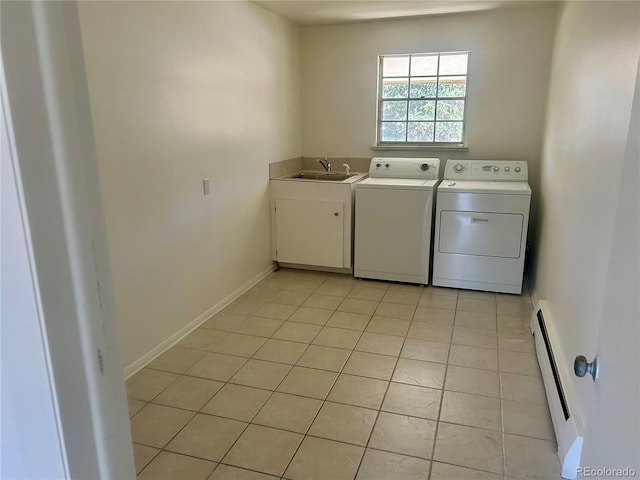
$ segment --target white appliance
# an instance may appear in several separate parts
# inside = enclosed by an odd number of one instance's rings
[[[527,162],[521,161],[447,160],[444,179],[437,190],[437,202],[434,239],[433,285],[439,286],[520,294],[522,289],[523,273],[531,193],[528,183]]]
[[[369,177],[356,185],[355,218],[354,276],[361,278],[388,280],[428,285],[433,210],[434,206],[434,191],[437,184],[440,160],[436,158],[373,158],[370,165]]]

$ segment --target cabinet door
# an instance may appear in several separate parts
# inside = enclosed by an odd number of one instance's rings
[[[306,200],[277,199],[275,203],[276,227],[276,240],[277,258],[279,262],[343,268],[344,211],[344,204],[339,202],[312,201]]]

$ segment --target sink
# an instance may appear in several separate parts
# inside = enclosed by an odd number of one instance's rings
[[[287,177],[291,179],[328,181],[341,182],[350,178],[357,174],[348,174],[337,172],[328,172],[306,171],[302,171]]]

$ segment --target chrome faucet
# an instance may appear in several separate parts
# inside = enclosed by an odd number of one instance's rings
[[[323,159],[317,159],[318,162],[322,165],[326,172],[331,172],[331,164],[329,163],[327,158],[325,157],[323,163]]]

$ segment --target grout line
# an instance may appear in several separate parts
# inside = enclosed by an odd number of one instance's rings
[[[447,357],[447,361],[445,365],[445,369],[443,379],[443,383],[440,401],[434,433],[433,442],[431,453],[431,461],[429,466],[429,470],[428,477],[426,477],[430,479],[432,473],[436,447],[437,442],[441,416],[443,407],[446,381],[451,353],[451,342],[450,347],[448,351]],[[450,340],[453,341],[453,328],[452,328]],[[458,299],[460,298],[458,294]],[[456,312],[457,315],[457,308]],[[455,324],[455,317],[454,322]]]
[[[285,467],[282,472],[282,476],[285,474],[291,463],[295,457],[306,437],[306,432],[308,432],[318,415],[325,403],[340,375],[340,373],[337,373],[334,379],[332,384],[327,393],[323,399],[321,399],[322,402],[315,415],[313,419],[306,430],[305,434],[302,434],[302,437],[298,445],[286,466]],[[273,396],[277,390],[284,381],[290,372],[293,370],[294,366],[291,366],[288,372],[274,389],[271,395],[263,405],[259,411],[255,414],[251,421],[248,425],[253,424],[253,422],[268,402]],[[309,348],[325,326],[322,326],[310,341],[302,354],[296,361],[296,363]],[[225,456],[229,453],[237,441],[244,433],[244,431],[238,438],[231,447],[220,460],[224,460]],[[300,307],[297,308],[288,318],[296,312]],[[342,368],[346,365],[346,361]],[[349,292],[354,288],[352,287]],[[245,429],[245,432],[248,427],[248,426]],[[318,287],[319,289],[322,285]],[[323,284],[327,282],[325,281]]]
[[[475,472],[479,472],[486,473],[503,478],[504,474],[500,474],[492,471],[478,468],[465,466],[445,461],[440,460],[434,461],[432,459],[431,463],[439,463],[455,467],[462,468],[467,470],[471,470]],[[513,478],[519,478],[518,476]],[[563,480],[562,478],[558,480]],[[460,479],[455,479],[458,480]]]
[[[301,441],[284,469],[281,477],[283,477],[286,473],[301,447],[307,437],[309,431],[312,427],[326,403],[328,398],[333,390],[344,369],[352,355],[354,350],[352,348],[351,352],[343,364],[340,370],[337,374],[331,386],[317,411],[309,425],[306,430]],[[362,332],[358,338],[358,342],[362,334]],[[356,340],[356,344],[354,347],[358,344]]]
[[[500,351],[498,351],[498,369],[500,401],[500,408],[501,430],[502,452],[502,459],[503,475],[507,476],[506,445],[505,431],[504,418],[504,405],[502,387],[502,378],[500,364]]]
[[[141,473],[162,451],[163,450],[156,448],[158,447],[152,447],[136,442],[132,442],[132,446],[137,443],[139,445],[140,445],[157,450],[151,457],[142,467],[138,473],[136,470],[136,476]],[[135,468],[135,461],[134,463],[134,470]]]
[[[229,380],[242,368],[243,368],[250,359],[247,359],[238,370],[225,381],[223,386],[208,400],[205,403],[198,412],[194,413],[193,415],[173,437],[167,442],[163,445],[165,446],[161,448],[161,451],[165,451],[165,449],[190,423],[196,415],[198,415],[202,410],[211,400],[219,391],[223,389],[225,385],[229,384]],[[220,460],[221,462],[224,458],[235,445],[239,439],[244,433],[248,427],[265,405],[273,395],[278,386],[282,383],[290,371],[292,370],[293,366],[291,366],[288,371],[283,377],[276,389],[272,390],[271,393],[262,406],[252,417],[250,422],[247,422],[245,427],[241,433],[227,450],[224,455],[222,455]],[[140,473],[151,463],[150,461],[149,464],[142,469]],[[163,392],[161,392],[153,398],[155,399],[158,395]],[[173,381],[175,382],[179,376]],[[162,391],[166,390],[167,387]],[[177,407],[172,407],[175,408]]]
[[[370,432],[369,433],[367,440],[365,444],[364,449],[354,476],[354,478],[357,477],[363,462],[368,449],[370,448],[369,445],[374,432],[383,407],[385,401],[399,362],[401,357],[400,356],[404,347],[407,337],[405,334],[402,345],[399,351],[391,374],[387,383],[386,389],[379,407]],[[415,314],[415,308],[414,310],[414,316]],[[407,329],[407,335],[409,330]]]
[[[230,380],[234,375],[226,381],[216,378],[204,377],[188,373],[188,370],[182,373],[151,367],[144,367],[150,370],[176,375],[178,377],[165,387],[157,394],[149,400],[143,400],[138,398],[128,397],[132,400],[140,401],[146,403],[150,403],[155,401],[155,399],[176,382],[181,376],[219,382],[236,384]],[[336,370],[332,370],[306,365],[299,365],[298,362],[300,359],[308,349],[307,347],[295,362],[296,363],[281,362],[256,358],[255,354],[250,357],[218,352],[207,352],[217,354],[230,356],[245,360],[244,364],[238,369],[238,371],[245,366],[248,361],[253,359],[259,361],[284,365],[291,367],[298,367],[330,372],[336,372]],[[397,356],[384,354],[376,352],[372,352],[357,350],[355,346],[353,350],[351,350],[339,347],[326,346],[322,345],[308,344],[300,342],[296,342],[289,340],[282,340],[285,341],[290,341],[294,343],[298,343],[310,346],[314,345],[319,347],[334,348],[350,352],[356,351],[359,352],[385,356],[386,357],[397,358]],[[470,366],[452,365],[461,368],[475,369],[489,372],[506,373],[521,376],[535,378],[539,378],[539,376],[520,373],[501,372],[498,370]],[[401,357],[402,353],[398,356],[409,360],[422,361],[429,363],[445,364],[446,363],[429,360],[424,360],[405,357]],[[378,377],[372,377],[365,375],[354,373],[348,373],[351,375],[359,377],[376,379]],[[403,343],[403,347],[407,339],[414,339],[410,337],[405,337]],[[437,342],[446,345],[455,345],[452,343],[450,344],[446,342]],[[474,394],[472,395],[491,397],[490,395]],[[237,384],[256,388],[262,388],[250,385]],[[486,350],[500,350],[498,349],[492,349],[485,347]],[[510,353],[523,353],[521,352],[515,352],[507,351]],[[533,402],[520,402],[534,404]],[[460,391],[460,393],[467,393],[469,392]],[[193,364],[200,362],[200,359]],[[260,337],[254,336],[258,338],[264,338],[266,337]],[[266,338],[266,342],[271,338]],[[360,334],[368,333],[365,331]],[[475,347],[479,349],[484,347]],[[465,347],[469,345],[461,345]],[[395,382],[398,383],[405,383],[403,382]],[[256,352],[263,346],[263,344]]]
[[[270,391],[270,394],[262,405],[256,412],[252,417],[246,424],[242,431],[235,440],[221,457],[219,463],[221,463],[228,454],[233,448],[239,440],[244,434],[246,432],[250,425],[258,425],[253,423],[256,417],[257,417],[264,407],[274,395],[277,389],[288,375],[291,371],[293,369],[293,365],[288,365],[289,367],[286,374],[282,378],[278,384],[274,389],[262,389],[260,390]],[[233,378],[250,360],[254,359],[253,356],[247,359],[240,368],[234,372],[219,390],[202,406],[196,415],[202,411],[205,407],[225,385],[229,384],[236,385],[230,382]],[[191,421],[195,416],[195,414],[176,435],[164,445],[163,450],[171,443],[176,436],[180,434],[180,433]],[[273,333],[256,351],[253,355],[266,343],[269,339],[273,338],[273,336],[279,329],[282,325],[277,329]],[[260,388],[255,386],[245,385],[240,385],[245,387],[254,388]],[[297,308],[292,314],[297,311]],[[305,350],[305,352],[308,348],[308,345]],[[219,418],[225,418],[224,416]],[[271,426],[266,428],[272,428]],[[272,363],[277,363],[275,362],[269,362]],[[264,336],[260,338],[265,338]],[[232,420],[239,421],[234,419]],[[282,323],[286,322],[286,320]]]
[[[156,455],[157,456],[160,452],[165,451],[169,451],[164,449],[183,431],[186,426],[190,424],[190,423],[196,415],[200,414],[201,410],[205,407],[218,392],[224,388],[224,386],[230,383],[229,380],[231,380],[239,370],[243,368],[249,360],[253,358],[253,356],[246,360],[246,357],[239,357],[245,359],[245,362],[235,371],[233,375],[229,376],[231,377],[222,383],[224,383],[222,387],[207,401],[205,403],[198,411],[194,413],[193,411],[179,408],[177,407],[167,407],[170,408],[177,408],[184,411],[187,411],[192,414],[191,418],[187,421],[183,427],[179,429],[177,433],[173,436],[165,443],[163,447],[160,448]],[[284,380],[288,374],[293,368],[293,365],[291,365],[288,371],[279,383],[274,390],[271,391],[271,393],[262,406],[259,410],[255,413],[250,422],[248,422],[243,430],[230,447],[221,458],[222,461],[224,458],[235,445],[240,437],[242,436],[247,429],[249,425],[251,425],[253,421],[262,409],[270,399],[273,395],[277,389]],[[185,375],[186,372],[181,374],[177,374],[174,372],[168,372],[170,373],[178,375],[177,376],[174,380],[159,392],[150,400],[147,402],[145,406],[141,408],[138,412],[129,419],[130,423],[133,418],[134,417],[150,404],[170,386],[178,380],[181,376]],[[140,472],[141,473],[152,462],[150,460],[145,467],[142,468]],[[278,331],[280,327],[272,334],[272,336],[268,338],[272,338],[274,334]],[[297,307],[292,313],[288,318],[292,315],[297,311]],[[321,328],[318,332],[314,338],[317,336],[323,327],[321,327]],[[337,380],[339,373],[334,381],[334,385]],[[306,351],[311,344],[310,342],[305,350]],[[194,365],[200,361],[200,359],[198,361],[194,362]],[[192,366],[194,366],[193,365],[186,370],[188,371]],[[201,377],[195,377],[198,378],[203,378]],[[233,419],[237,422],[238,420]],[[206,379],[209,380],[213,380],[211,379]],[[159,448],[157,447],[152,447],[155,448]],[[211,352],[209,353],[213,353],[215,352]],[[213,381],[217,381],[219,380],[215,380]],[[251,388],[255,388],[257,387],[253,387]],[[196,457],[194,458],[198,458],[200,457]],[[258,309],[261,308],[260,306]],[[201,358],[204,358],[204,356],[202,357]],[[302,442],[301,440],[300,445]],[[261,318],[263,317],[258,317]],[[234,333],[236,332],[231,332]],[[263,338],[265,337],[260,337]],[[276,362],[271,362],[274,363]],[[346,366],[346,361],[345,364]],[[329,395],[328,393],[327,396]],[[324,400],[323,403],[324,405]],[[225,417],[220,417],[223,418]],[[298,447],[299,448],[300,444]],[[171,452],[174,453],[176,452]]]
[[[389,384],[386,390],[380,407],[376,408],[359,405],[342,401],[325,399],[297,394],[255,387],[250,387],[245,385],[229,384],[229,385],[245,387],[260,390],[274,394],[277,393],[284,395],[292,396],[304,399],[320,401],[323,404],[327,402],[342,405],[354,407],[367,410],[413,418],[420,420],[441,421],[444,423],[474,428],[487,431],[500,432],[502,429],[497,429],[460,423],[453,421],[442,421],[437,418],[414,415],[407,413],[398,412],[384,409],[383,403],[391,383],[405,385],[432,390],[442,390],[444,389],[411,384],[378,379],[374,380],[384,381]],[[266,404],[271,399],[272,395],[267,398],[256,414],[249,420],[244,420],[228,416],[218,413],[212,413],[204,412],[203,410],[209,402],[222,388],[222,387],[198,410],[194,410],[163,404],[154,403],[152,405],[166,407],[190,413],[194,415],[202,415],[224,419],[242,423],[253,423]],[[282,427],[278,427],[259,423],[254,423],[257,425],[284,431],[301,434],[301,432]],[[551,442],[553,441],[548,439],[516,433],[505,432],[506,434],[545,441]],[[496,397],[491,397],[449,390],[445,390],[450,392],[466,394],[496,400],[500,400]],[[137,441],[132,443],[134,443],[158,449],[159,447]],[[513,401],[515,403],[522,403],[526,405],[543,406],[535,404]],[[321,438],[325,438],[318,435],[312,435]],[[351,443],[345,441],[339,440],[343,443]],[[371,377],[360,377],[372,379]]]
[[[316,334],[310,342],[298,342],[295,340],[278,339],[278,340],[289,341],[304,344],[308,345],[307,346],[302,353],[296,360],[295,364],[291,364],[279,362],[275,362],[271,360],[267,360],[257,359],[255,357],[256,354],[269,339],[273,339],[273,335],[280,329],[285,322],[302,323],[304,324],[306,322],[296,322],[288,319],[292,316],[291,315],[284,320],[282,325],[269,337],[263,337],[258,335],[244,334],[261,338],[266,338],[265,342],[254,352],[252,356],[248,358],[243,356],[237,356],[236,355],[214,352],[210,350],[205,352],[212,353],[216,353],[224,355],[236,356],[236,357],[243,358],[245,361],[241,367],[226,381],[221,381],[204,377],[207,381],[215,381],[222,384],[219,390],[206,401],[205,401],[200,409],[194,413],[194,411],[177,407],[166,406],[170,408],[175,408],[186,411],[193,414],[191,418],[179,432],[166,443],[165,448],[193,419],[197,414],[208,415],[212,415],[204,412],[203,414],[202,410],[227,384],[234,385],[231,381],[233,377],[241,369],[245,366],[248,361],[252,359],[274,363],[278,364],[287,365],[289,368],[287,372],[278,385],[273,390],[256,387],[248,385],[242,385],[249,388],[256,388],[271,392],[271,394],[263,404],[256,414],[253,415],[252,419],[248,422],[243,431],[232,445],[222,457],[222,460],[233,447],[241,436],[242,436],[250,424],[260,425],[256,423],[253,423],[255,419],[264,408],[264,407],[269,401],[287,376],[295,366],[316,370],[334,373],[336,376],[330,389],[325,398],[319,400],[322,402],[308,428],[303,436],[301,441],[284,471],[283,476],[293,459],[307,435],[308,436],[316,438],[324,438],[313,435],[309,435],[308,433],[313,424],[317,418],[319,414],[326,402],[330,402],[363,408],[376,411],[377,415],[365,446],[354,444],[361,448],[364,448],[362,457],[360,458],[360,462],[358,467],[358,471],[362,463],[366,449],[372,447],[369,447],[369,443],[377,422],[381,413],[385,411],[382,406],[387,395],[400,358],[405,358],[400,355],[402,355],[402,351],[406,342],[408,338],[408,330],[403,337],[397,336],[403,339],[402,347],[397,355],[387,355],[385,356],[393,357],[396,359],[391,377],[387,380],[383,380],[378,378],[373,377],[369,377],[365,375],[358,375],[348,374],[356,377],[373,379],[385,381],[387,382],[386,388],[379,407],[377,409],[373,409],[368,407],[362,407],[348,403],[339,402],[332,400],[328,400],[328,398],[335,387],[336,384],[341,375],[345,374],[344,369],[348,363],[352,356],[354,352],[358,351],[360,350],[356,350],[359,341],[365,333],[367,333],[366,329],[369,325],[375,313],[371,315],[364,330],[360,330],[342,329],[344,330],[359,331],[358,339],[355,344],[353,348],[349,349],[339,348],[341,347],[326,346],[332,348],[336,348],[351,352],[349,353],[347,360],[343,364],[339,372],[309,367],[304,367],[296,364],[300,359],[306,352],[312,344],[312,343],[319,334],[322,329],[327,326],[326,324],[330,319],[338,310],[332,310],[333,313],[331,315],[323,325],[311,324],[309,325],[315,325],[320,326],[320,330]],[[442,388],[441,389],[441,397],[437,420],[435,420],[436,424],[436,428],[434,434],[434,438],[432,450],[431,455],[431,460],[429,468],[429,475],[431,475],[432,466],[434,461],[433,458],[435,451],[436,442],[437,438],[438,428],[442,411],[443,403],[443,399],[445,390],[444,387],[451,354],[451,347],[453,344],[452,340],[453,332],[453,327],[451,333],[449,342],[439,342],[445,344],[449,343],[449,348],[447,355],[447,361],[445,365],[445,369]],[[498,358],[498,370],[497,370],[499,381],[499,392],[501,408],[501,428],[503,441],[503,468],[507,467],[504,464],[506,461],[505,455],[504,436],[504,424],[502,408],[502,379],[500,374],[501,372],[499,364],[499,348],[497,348]],[[188,375],[186,372],[181,374],[173,372],[168,372],[178,376],[169,384],[165,387],[149,401],[142,401],[146,403],[143,408],[131,417],[132,420],[137,414],[143,409],[152,402],[168,388],[172,385],[182,376],[197,378],[204,378],[202,377],[196,377],[192,375]],[[409,329],[416,320],[414,320],[417,307],[418,306],[414,305],[412,320],[410,320]],[[346,295],[342,297],[343,301],[348,298],[349,293],[358,285],[358,283],[354,284]],[[332,276],[328,276],[317,288],[320,288],[320,286],[328,281]],[[340,443],[351,444],[348,442],[340,441],[338,440],[328,439],[326,440],[335,441]],[[279,430],[286,431],[290,431],[280,428],[273,427],[267,426],[263,427],[269,428],[273,428]],[[411,415],[399,414],[413,418],[417,418],[424,419],[423,417],[416,417]],[[298,305],[292,314],[293,315],[299,308],[305,305]],[[154,456],[141,471],[142,472],[152,461],[155,456]],[[304,398],[309,398],[302,395],[288,394],[289,395],[298,396]],[[422,459],[423,458],[411,455],[400,454],[408,456]],[[418,297],[420,298],[426,289],[421,288],[421,295]],[[163,446],[156,455],[162,451],[166,451]],[[373,354],[384,355],[374,352],[364,352]],[[483,428],[479,427],[474,427],[467,425],[463,425],[472,428]],[[196,348],[192,348],[193,350],[206,351]],[[217,415],[213,415],[222,418],[228,418]],[[458,294],[456,302],[458,301],[460,297]],[[488,347],[475,347],[478,348],[484,348],[489,349]],[[216,462],[214,463],[223,464],[221,460],[220,462]],[[381,300],[377,302],[379,307]],[[200,359],[194,363],[194,365],[200,361]],[[228,419],[231,420],[238,421],[240,420],[234,419]],[[239,467],[233,466],[240,469],[245,467]],[[235,332],[224,332],[230,334]],[[141,445],[145,445],[138,442],[135,442]],[[376,450],[387,451],[380,449],[374,449]],[[400,383],[405,384],[402,382],[393,382],[396,383]],[[422,387],[425,388],[429,388],[434,389],[431,387]],[[339,327],[330,327],[333,328],[341,328]],[[438,362],[429,362],[432,363],[440,363]],[[453,423],[451,422],[442,422],[445,423]],[[432,421],[434,419],[426,419]],[[494,430],[487,429],[486,430],[492,431]],[[293,432],[299,434],[301,432]],[[159,447],[151,447],[156,449]],[[392,317],[384,317],[387,318],[394,318]],[[182,347],[185,348],[190,348],[192,347]],[[397,452],[389,452],[392,453],[399,453]],[[247,470],[254,471],[249,469],[248,469],[244,468]],[[282,287],[281,291],[285,289]],[[498,330],[497,325],[496,326],[496,330]],[[454,321],[454,327],[455,325],[455,319]],[[386,333],[381,335],[387,335]],[[492,347],[491,350],[495,350]],[[538,377],[530,376],[534,378]],[[465,391],[460,393],[466,393]],[[475,395],[474,393],[469,395]],[[133,400],[141,401],[137,399]],[[537,405],[536,403],[531,405]],[[534,436],[529,438],[535,438]],[[441,463],[447,463],[446,461]],[[316,345],[319,346],[324,346],[322,345]],[[410,385],[415,385],[413,384],[407,384]],[[480,396],[485,396],[483,395],[477,395]],[[488,397],[491,398],[496,398],[494,397]],[[520,402],[523,403],[528,403],[526,402]],[[196,458],[201,458],[199,457],[193,457]]]
[[[506,476],[507,472],[506,467],[506,449],[505,445],[504,424],[504,420],[503,403],[501,387],[501,363],[500,350],[498,347],[497,354],[497,368],[499,383],[499,391],[500,425],[501,451],[502,453],[502,475]],[[498,321],[497,319],[498,315],[496,306],[496,331],[499,335]]]

